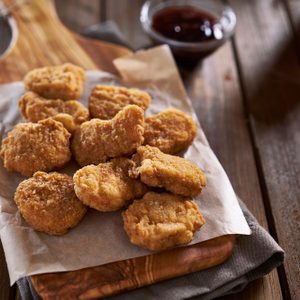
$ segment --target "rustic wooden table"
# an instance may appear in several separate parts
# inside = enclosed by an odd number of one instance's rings
[[[300,0],[227,0],[236,12],[238,20],[237,30],[233,39],[204,61],[202,65],[190,72],[182,71],[185,84],[203,128],[212,147],[225,169],[236,191],[259,221],[279,243],[286,252],[285,264],[265,277],[252,283],[241,293],[223,299],[299,299],[300,291],[299,251],[300,245],[300,100]],[[142,31],[139,21],[139,11],[143,1],[139,0],[103,0],[99,1],[69,0],[56,0],[58,14],[64,23],[72,30],[81,33],[85,27],[101,21],[114,20],[118,25],[131,45],[136,49],[149,45],[149,41]],[[0,299],[17,299],[19,294],[15,288],[10,289],[2,249],[0,249]]]

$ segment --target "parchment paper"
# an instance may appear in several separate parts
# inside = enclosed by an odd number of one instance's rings
[[[0,167],[0,235],[4,250],[9,272],[11,284],[21,277],[29,275],[51,272],[69,271],[94,266],[149,254],[154,252],[147,251],[131,244],[124,231],[120,212],[102,213],[90,209],[80,224],[64,236],[56,237],[34,231],[21,217],[13,200],[15,190],[19,182],[26,178],[16,173],[6,171],[1,160]],[[234,192],[226,174],[208,144],[203,132],[199,126],[197,138],[194,143],[183,155],[197,164],[205,173],[207,177],[207,186],[196,200],[206,220],[206,224],[202,228],[195,236],[192,244],[228,234],[240,234],[249,235],[251,232],[240,208]],[[175,107],[189,113],[198,122],[184,89],[168,47],[161,46],[149,50],[137,52],[131,56],[117,59],[113,62],[123,78],[122,84],[145,89],[152,95],[153,101],[146,114],[149,115],[160,112],[168,107]],[[24,91],[23,82],[15,82],[10,84],[0,85],[0,133],[2,139],[15,124],[22,121],[18,111],[18,100]],[[110,74],[98,71],[87,71],[87,82],[84,94],[81,100],[85,105],[91,89],[95,84],[117,84],[119,79]],[[74,163],[70,163],[62,172],[71,174],[79,167]]]

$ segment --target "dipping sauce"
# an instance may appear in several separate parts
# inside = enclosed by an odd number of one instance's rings
[[[152,28],[157,32],[170,39],[182,42],[193,42],[195,43],[205,41],[222,39],[224,34],[221,26],[218,22],[217,18],[211,14],[207,12],[191,6],[176,6],[163,9],[154,14],[152,21]]]

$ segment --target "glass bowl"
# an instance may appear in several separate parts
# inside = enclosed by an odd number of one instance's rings
[[[213,52],[227,41],[231,37],[234,32],[236,21],[236,17],[234,11],[228,6],[217,0],[150,0],[145,2],[141,9],[140,18],[141,23],[144,30],[155,44],[168,44],[170,47],[176,59],[180,61],[191,62],[197,61],[205,57]],[[185,7],[193,8],[203,13],[213,17],[223,33],[216,38],[193,42],[180,41],[165,36],[153,28],[153,18],[155,15],[163,10],[177,8],[187,8]]]

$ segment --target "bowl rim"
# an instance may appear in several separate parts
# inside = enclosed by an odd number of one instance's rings
[[[226,4],[221,4],[224,6],[223,15],[224,17],[225,13],[230,22],[227,27],[222,38],[218,40],[212,40],[197,42],[185,42],[179,41],[166,37],[158,32],[152,29],[151,22],[149,15],[149,11],[150,5],[152,1],[151,0],[147,0],[143,5],[140,11],[140,22],[144,31],[150,36],[160,42],[167,44],[172,47],[180,48],[209,49],[217,45],[222,44],[226,41],[233,35],[236,25],[236,14],[230,6]],[[191,4],[186,4],[181,6],[194,6],[192,2]],[[180,6],[179,4],[175,6]]]

